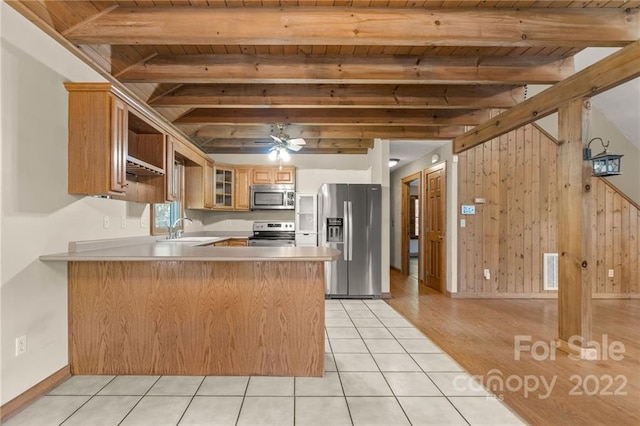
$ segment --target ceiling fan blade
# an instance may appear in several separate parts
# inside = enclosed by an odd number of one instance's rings
[[[289,144],[296,145],[305,145],[306,143],[306,141],[302,138],[295,138],[293,139],[289,139],[288,142]]]
[[[297,145],[289,144],[286,148],[292,151],[296,152],[302,149],[302,147],[301,145]]]
[[[277,143],[283,144],[284,142],[283,140],[276,136],[272,135],[269,136]]]

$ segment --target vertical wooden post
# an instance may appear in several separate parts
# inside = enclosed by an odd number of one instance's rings
[[[561,105],[558,110],[559,118],[558,181],[558,250],[559,254],[558,275],[558,339],[561,349],[585,359],[596,358],[595,350],[587,347],[591,339],[592,311],[591,307],[592,291],[595,267],[595,250],[591,235],[591,182],[592,168],[590,162],[583,160],[583,152],[589,119],[590,106],[587,99],[577,99]]]

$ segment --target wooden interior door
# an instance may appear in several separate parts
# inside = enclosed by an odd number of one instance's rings
[[[427,286],[441,292],[444,285],[444,266],[445,206],[445,169],[443,164],[432,167],[424,170],[425,180],[425,236],[424,240],[425,246],[425,279]]]

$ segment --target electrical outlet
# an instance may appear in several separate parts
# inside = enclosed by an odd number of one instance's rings
[[[147,225],[145,216],[141,216],[140,221],[140,228],[146,228]]]
[[[465,228],[466,226],[466,220],[464,219],[460,219],[460,226],[461,228]]]
[[[124,229],[126,228],[126,216],[122,216],[121,219],[121,228]]]
[[[613,278],[614,276],[614,269],[609,269],[608,272],[608,276],[609,278]]]
[[[109,216],[103,216],[103,228],[105,229],[109,229],[110,225],[110,220]]]
[[[486,280],[490,280],[490,270],[488,269],[484,269],[484,276]]]
[[[15,355],[16,357],[25,354],[27,351],[27,337],[28,336],[24,335],[16,338],[16,342]]]

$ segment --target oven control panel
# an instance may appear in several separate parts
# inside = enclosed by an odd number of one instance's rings
[[[260,222],[256,221],[253,225],[253,231],[295,231],[295,223],[286,221],[280,222],[271,221],[267,222]]]

